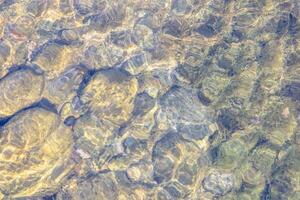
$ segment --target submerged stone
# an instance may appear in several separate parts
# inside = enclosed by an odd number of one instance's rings
[[[48,4],[47,0],[42,0],[40,1],[36,0],[32,0],[28,5],[26,11],[27,9],[27,12],[36,17],[40,16],[47,8]]]
[[[292,82],[292,83],[285,85],[281,90],[281,94],[284,96],[291,98],[293,100],[298,100],[296,101],[300,100],[300,83],[296,82]]]
[[[237,119],[236,117],[231,111],[227,110],[222,110],[218,116],[217,122],[220,127],[225,129],[232,133],[239,129],[240,129],[240,124]]]
[[[193,139],[197,140],[202,139],[206,136],[211,134],[211,131],[207,125],[206,124],[190,125],[181,124],[177,125],[177,130],[185,137],[189,139]]]
[[[74,7],[77,14],[85,16],[84,15],[90,14],[93,10],[93,0],[75,0],[73,4]]]
[[[36,73],[33,69],[27,68],[26,65],[23,69],[13,72],[5,77],[0,81],[0,91],[1,89],[0,97],[0,106],[1,108],[0,113],[0,117],[6,117],[12,115],[23,108],[27,107],[36,102],[40,99],[44,88],[44,76]]]
[[[134,98],[137,92],[137,80],[133,77],[129,75],[125,72],[117,69],[109,69],[107,70],[102,70],[96,73],[92,78],[88,85],[84,89],[81,98],[84,103],[89,103],[90,107],[93,109],[95,114],[102,119],[108,120],[119,125],[125,122],[129,119],[134,108]],[[103,91],[108,91],[105,93],[101,92]]]
[[[272,1],[230,0],[56,0],[0,0],[0,199],[31,200],[126,200],[181,200],[218,199],[222,200],[283,199],[299,199],[299,137],[300,102],[299,4],[296,0]]]
[[[118,46],[124,47],[128,47],[131,43],[132,44],[131,32],[127,30],[124,30],[120,31],[112,31],[109,36],[110,41],[114,44]]]
[[[172,0],[172,4],[171,6],[172,10],[178,13],[183,14],[191,10],[191,6],[187,0]]]
[[[196,32],[204,36],[205,37],[212,37],[216,35],[220,30],[222,25],[222,21],[221,17],[216,16],[212,15],[210,15],[205,23],[201,24],[200,26],[195,29],[195,33]]]
[[[165,95],[161,97],[160,102],[161,110],[162,108],[161,119],[166,118],[167,122],[168,122],[172,125],[176,125],[182,123],[191,124],[195,123],[199,123],[199,121],[205,121],[209,120],[210,116],[210,110],[208,110],[198,101],[196,96],[190,91],[186,89],[179,87],[174,86]]]
[[[174,19],[172,21],[172,19],[168,21],[167,21],[163,27],[162,28],[163,32],[166,34],[168,34],[175,37],[179,37],[181,36],[183,31],[181,26],[182,26],[178,20]]]
[[[59,186],[60,181],[72,170],[73,165],[71,161],[69,160],[72,146],[71,131],[64,126],[59,116],[53,113],[40,108],[34,108],[22,112],[12,118],[3,128],[2,133],[0,154],[3,159],[0,163],[1,167],[1,171],[0,186],[1,190],[12,197],[23,197],[40,194],[45,194],[50,191],[56,190]],[[31,155],[27,153],[31,151]]]
[[[135,104],[133,111],[133,115],[140,116],[138,115],[143,115],[148,112],[154,107],[155,103],[155,99],[150,96],[146,93],[145,92],[143,93],[138,94],[135,98],[134,104]]]
[[[216,195],[224,195],[229,192],[233,187],[234,182],[233,175],[231,174],[222,174],[218,172],[214,172],[205,177],[202,183],[203,188],[208,191]]]

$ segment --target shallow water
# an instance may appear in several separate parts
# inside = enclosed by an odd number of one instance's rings
[[[113,200],[163,200],[184,199],[199,200],[222,199],[226,200],[279,199],[298,200],[300,195],[300,144],[299,137],[300,103],[300,31],[299,16],[300,2],[296,0],[264,0],[260,1],[246,0],[109,0],[0,0],[0,199],[39,200]]]

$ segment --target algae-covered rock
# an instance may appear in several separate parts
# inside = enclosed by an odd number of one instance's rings
[[[252,157],[253,166],[257,169],[261,171],[262,173],[266,174],[270,173],[272,166],[275,160],[276,154],[276,152],[270,149],[261,147],[263,148],[259,148],[254,151]]]
[[[245,158],[247,154],[246,144],[241,141],[238,139],[233,139],[221,144],[218,150],[218,157],[216,161],[216,165],[218,165],[225,169],[228,168],[233,168],[237,167],[242,163]]]

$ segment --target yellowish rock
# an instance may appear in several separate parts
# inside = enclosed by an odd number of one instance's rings
[[[0,142],[0,190],[8,194],[11,198],[15,198],[39,195],[43,195],[48,192],[52,192],[57,189],[64,177],[69,173],[73,166],[72,162],[69,158],[72,150],[72,142],[71,131],[64,126],[59,117],[54,113],[45,110],[41,108],[35,108],[23,112],[14,117],[11,121],[3,127]]]
[[[51,78],[55,77],[59,74],[63,72],[72,62],[73,57],[69,49],[63,46],[56,44],[48,44],[50,45],[46,45],[36,57],[33,61],[33,63],[38,65],[43,71],[47,72],[47,75]]]
[[[0,118],[9,116],[13,114],[19,110],[39,100],[44,86],[44,77],[35,73],[29,69],[17,71],[5,77],[0,83]]]
[[[138,83],[136,79],[121,71],[116,69],[110,69],[108,70],[103,70],[97,73],[85,89],[82,98],[82,100],[90,105],[96,116],[100,118],[111,122],[117,125],[120,125],[128,120],[131,115],[134,106],[133,101],[138,89]]]

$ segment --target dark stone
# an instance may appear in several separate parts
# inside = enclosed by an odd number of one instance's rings
[[[184,63],[178,65],[173,73],[175,76],[182,78],[190,84],[196,86],[195,82],[196,83],[197,83],[202,79],[206,72],[208,68],[208,67],[211,63],[211,58],[205,55],[196,55],[192,53],[188,53],[185,59]],[[188,60],[192,60],[194,62],[189,62]]]
[[[269,183],[266,183],[265,186],[264,190],[261,192],[260,196],[260,200],[271,200],[271,188]]]
[[[210,37],[214,36],[219,32],[220,32],[222,25],[223,25],[222,18],[214,15],[210,15],[205,23],[201,24],[198,28],[195,29],[196,32],[206,37]]]
[[[175,73],[176,73],[180,76],[192,83],[197,80],[197,77],[198,79],[200,73],[201,73],[199,69],[200,68],[196,68],[184,63],[185,64],[181,64],[175,69]]]
[[[283,194],[282,195],[287,193],[291,191],[292,190],[291,185],[291,183],[287,180],[286,180],[275,179],[271,181],[271,187],[273,191],[273,189],[276,190],[279,194]]]
[[[238,41],[240,41],[244,39],[244,35],[241,31],[234,29],[233,29],[231,33],[231,36]]]
[[[186,0],[172,0],[171,9],[179,13],[183,13],[188,12],[191,8],[191,6],[189,6]]]
[[[224,109],[223,111],[222,109],[217,118],[217,122],[218,126],[229,131],[231,133],[235,132],[236,130],[240,129],[240,124],[238,120],[237,120],[235,115],[230,111],[228,109]]]
[[[232,69],[232,61],[222,56],[219,60],[218,58],[218,66],[224,69]]]
[[[153,40],[152,44],[154,45],[150,48],[144,47],[145,51],[148,51],[151,55],[151,59],[156,60],[160,60],[164,58],[165,55],[166,57],[166,49],[160,44],[159,44]]]
[[[281,35],[285,33],[287,29],[289,24],[288,19],[285,19],[287,18],[283,16],[283,17],[280,18],[277,24],[276,34],[277,33],[279,35]]]
[[[104,16],[99,14],[95,14],[97,15],[86,16],[88,17],[84,18],[83,23],[89,23],[89,25],[93,28],[97,30],[105,30],[109,24],[108,25],[108,20],[104,14]]]
[[[203,24],[201,25],[197,28],[196,29],[195,31],[202,35],[206,37],[211,37],[215,35],[216,33],[216,32],[214,28],[207,24]]]
[[[75,9],[76,13],[83,16],[88,14],[92,12],[93,10],[93,4],[92,0],[75,0],[73,4]]]
[[[112,31],[110,34],[110,41],[114,44],[121,47],[125,47],[131,44],[131,35],[129,31]]]
[[[0,118],[0,127],[5,125],[11,118],[12,117],[8,117],[4,118]],[[1,134],[0,133],[0,135],[1,135]]]
[[[170,180],[172,176],[175,165],[173,161],[167,157],[165,156],[160,156],[159,158],[158,156],[154,162],[154,172],[153,177],[154,181],[155,181],[159,184]]]
[[[209,136],[208,141],[211,143],[213,143],[217,138],[219,134],[218,130],[217,132],[216,130],[214,133]]]
[[[296,64],[300,61],[300,57],[298,57],[298,54],[294,53],[290,53],[292,54],[288,54],[286,60],[286,64],[287,66],[291,66]]]
[[[220,148],[221,147],[217,146],[212,148],[209,150],[209,158],[211,159],[212,163],[215,163],[218,159],[220,155]]]
[[[291,82],[293,83],[290,83],[284,86],[281,90],[280,94],[283,96],[288,97],[295,101],[299,101],[300,99],[300,83],[296,82]]]
[[[186,185],[191,185],[195,182],[194,181],[197,171],[195,170],[190,166],[186,164],[182,164],[184,165],[180,167],[178,171],[178,180],[181,184]]]
[[[152,160],[154,164],[154,173],[153,177],[154,179],[157,183],[161,183],[170,180],[172,176],[174,167],[175,166],[174,161],[167,157],[167,153],[172,153],[174,157],[179,157],[181,153],[177,152],[180,151],[177,146],[177,144],[180,140],[180,137],[178,133],[174,132],[168,132],[168,133],[164,135],[161,139],[156,142],[153,148],[152,155]]]
[[[57,198],[56,199],[56,194],[48,196],[45,196],[41,199],[43,200],[56,200]]]
[[[258,62],[262,64],[269,60],[271,56],[272,55],[270,55],[272,51],[270,46],[268,42],[264,41],[259,41],[258,44],[260,48],[260,51],[258,53],[257,57],[256,57]]]
[[[122,83],[130,80],[131,78],[130,74],[124,70],[123,69],[119,69],[115,68],[116,69],[104,69],[99,71],[99,73],[103,74],[111,83],[116,83],[114,82],[121,83]]]
[[[4,0],[0,5],[0,11],[3,11],[7,9],[11,6],[16,3],[16,0]]]
[[[134,103],[135,107],[134,105],[133,115],[135,116],[138,116],[143,115],[153,108],[155,104],[155,100],[145,92],[138,94],[135,99]]]
[[[182,35],[182,31],[180,22],[174,19],[168,21],[163,25],[162,29],[165,34],[167,34],[171,35],[175,37],[180,37]]]
[[[64,120],[64,124],[67,126],[74,126],[75,122],[76,124],[76,118],[74,116],[70,116],[68,117]]]
[[[184,185],[191,185],[193,182],[192,183],[193,177],[189,175],[191,174],[182,174],[180,175],[179,176],[178,181]]]
[[[45,109],[46,110],[56,113],[57,113],[57,110],[56,105],[51,102],[47,99],[46,98],[42,98],[38,103],[38,104],[37,106]]]
[[[83,90],[87,85],[93,77],[96,72],[96,70],[88,70],[84,75],[82,80],[78,88],[77,93],[80,96],[82,94]],[[76,102],[79,103],[82,105],[81,103],[83,102]]]
[[[197,96],[199,100],[203,105],[208,106],[211,104],[211,100],[204,95],[203,92],[199,91],[197,94]]]
[[[182,196],[180,192],[176,187],[172,186],[166,186],[165,189],[173,198],[177,198],[177,199],[181,197]]]
[[[147,144],[144,140],[140,140],[136,139],[133,137],[127,137],[123,142],[123,146],[126,153],[131,153],[135,152],[140,149],[141,150],[145,149],[146,147],[147,149]]]
[[[174,148],[176,148],[176,144],[180,142],[181,138],[179,134],[175,132],[168,132],[168,133],[164,135],[161,139],[156,142],[153,148],[152,156],[153,158],[154,159],[164,154],[165,152]]]
[[[249,183],[242,181],[241,185],[238,191],[239,192],[243,192],[248,190],[246,189],[251,189],[255,188],[255,185],[253,185]]]
[[[289,16],[289,24],[288,29],[289,33],[293,35],[297,33],[299,31],[299,27],[297,31],[297,20],[298,20],[296,16],[292,13],[290,13]]]
[[[230,47],[230,43],[229,45],[228,41],[224,40],[219,43],[217,43],[209,47],[208,57],[209,56],[214,57],[219,54],[220,54],[220,50],[221,52],[229,48]]]
[[[138,144],[138,142],[135,138],[131,137],[129,137],[125,139],[123,143],[123,148],[124,146],[125,151],[133,151],[137,148]]]
[[[231,77],[237,75],[237,72],[233,69],[229,69],[227,73],[228,76]]]

